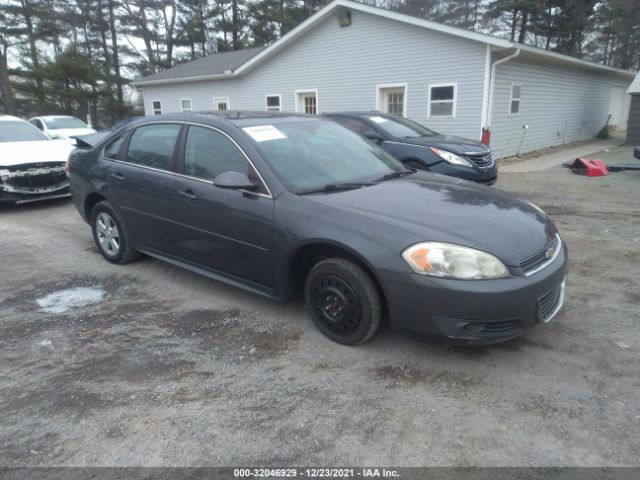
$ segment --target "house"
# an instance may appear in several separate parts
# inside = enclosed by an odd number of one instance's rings
[[[135,81],[134,85],[142,91],[146,115],[180,111],[206,111],[214,109],[293,111],[312,114],[345,110],[379,110],[403,115],[442,133],[489,141],[497,158],[592,137],[605,125],[614,102],[624,102],[626,90],[634,77],[633,73],[487,35],[448,26],[346,0],[336,0],[268,47],[216,54]]]
[[[626,145],[640,145],[640,73],[639,73],[627,91],[631,98],[630,105],[626,138]]]

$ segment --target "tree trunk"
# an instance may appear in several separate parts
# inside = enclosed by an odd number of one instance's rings
[[[32,73],[35,79],[36,87],[36,109],[37,113],[42,113],[44,108],[45,101],[43,80],[41,76],[39,61],[39,56],[36,44],[36,39],[33,25],[33,21],[31,11],[32,7],[28,0],[21,0],[21,4],[25,21],[27,37],[29,45],[29,51],[32,67]]]
[[[2,93],[2,97],[5,107],[6,113],[10,115],[15,115],[16,111],[15,97],[8,72],[8,68],[6,50],[6,46],[4,51],[0,51],[0,93]]]
[[[238,3],[237,0],[232,0],[232,47],[234,51],[240,49],[239,38],[239,27],[238,23],[239,19]]]
[[[109,20],[109,27],[111,36],[113,69],[114,69],[114,77],[116,85],[117,98],[118,104],[118,114],[119,116],[123,114],[124,105],[123,96],[122,80],[120,72],[120,66],[118,49],[117,30],[116,32],[114,9],[114,0],[108,0]]]
[[[521,24],[518,41],[519,43],[524,44],[525,42],[527,30],[528,12],[524,11],[523,10],[522,15]]]

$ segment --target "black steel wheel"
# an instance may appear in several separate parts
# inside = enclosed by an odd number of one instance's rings
[[[354,345],[362,343],[370,339],[374,334],[379,326],[381,314],[381,305],[377,288],[367,273],[355,263],[344,259],[334,258],[321,261],[312,268],[307,278],[305,286],[305,298],[307,308],[316,326],[329,338],[339,343],[347,345]]]

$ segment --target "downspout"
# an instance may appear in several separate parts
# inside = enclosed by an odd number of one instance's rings
[[[494,98],[495,82],[497,66],[519,56],[520,52],[520,48],[516,48],[515,52],[493,63],[491,67],[488,98],[487,115],[485,122],[485,126],[482,131],[482,143],[488,146],[490,143],[492,118]]]

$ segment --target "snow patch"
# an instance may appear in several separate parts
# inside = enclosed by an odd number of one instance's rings
[[[57,291],[36,300],[39,306],[41,311],[49,313],[58,314],[66,312],[72,309],[97,303],[103,300],[105,294],[105,290],[98,288],[78,287]]]

